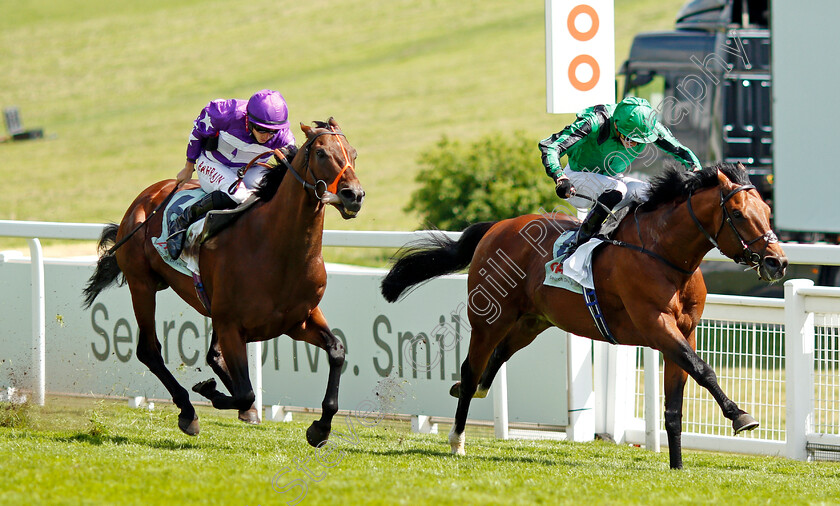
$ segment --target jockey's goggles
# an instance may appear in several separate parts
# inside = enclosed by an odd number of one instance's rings
[[[278,130],[280,129],[271,129],[263,127],[252,122],[249,122],[250,126],[257,132],[265,134],[271,134],[273,135],[280,131]]]

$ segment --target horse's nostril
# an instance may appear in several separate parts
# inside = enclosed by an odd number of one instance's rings
[[[340,189],[339,194],[342,199],[347,202],[360,202],[364,196],[364,192],[350,188],[345,188],[341,190]]]
[[[772,272],[777,272],[782,273],[785,271],[788,264],[788,261],[786,257],[781,257],[781,258],[769,256],[764,258],[764,264],[766,269]]]

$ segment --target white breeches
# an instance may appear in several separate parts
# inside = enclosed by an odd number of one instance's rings
[[[614,176],[609,176],[583,171],[576,171],[568,169],[564,172],[576,190],[577,194],[584,195],[594,200],[603,193],[609,190],[616,190],[622,193],[623,198],[614,209],[618,209],[628,205],[632,202],[642,202],[646,201],[649,183],[630,177],[620,175]],[[593,201],[579,197],[571,197],[568,201],[578,209],[587,209],[592,207]]]
[[[207,156],[202,152],[196,162],[196,170],[198,174],[198,180],[203,190],[208,193],[218,190],[225,191],[236,203],[241,203],[251,195],[267,170],[263,166],[255,165],[249,168],[233,193],[229,192],[230,187],[237,179],[237,168],[231,168]]]

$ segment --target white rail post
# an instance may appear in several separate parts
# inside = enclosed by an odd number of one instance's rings
[[[593,441],[595,432],[595,420],[592,361],[592,340],[569,333],[567,339],[568,377],[568,397],[569,425],[567,429],[567,440],[579,442]]]
[[[501,439],[509,439],[509,427],[507,389],[506,362],[500,368],[494,381],[494,385],[491,387],[493,392],[494,420],[494,427],[495,437]]]
[[[252,387],[255,394],[255,398],[254,405],[257,410],[260,421],[263,421],[263,393],[262,362],[262,349],[261,342],[252,342],[247,345],[248,351],[249,374],[252,382]]]
[[[608,414],[610,407],[608,404],[612,386],[609,380],[610,375],[609,344],[605,342],[597,341],[593,341],[593,373],[595,432],[596,434],[605,433],[611,433],[608,429]]]
[[[812,430],[814,407],[814,315],[805,310],[805,297],[798,293],[799,289],[814,286],[813,281],[800,279],[785,281],[785,321],[786,391],[786,456],[798,460],[807,460],[807,433]]]
[[[644,404],[645,416],[645,444],[646,449],[659,453],[661,446],[661,441],[659,423],[660,418],[659,401],[659,359],[658,352],[653,349],[644,347],[644,364],[645,400]]]
[[[608,381],[609,389],[606,406],[606,432],[611,435],[616,443],[623,443],[626,439],[626,433],[629,422],[635,415],[635,375],[636,347],[628,346],[616,346],[610,345],[608,354],[609,360]]]
[[[35,403],[41,406],[45,404],[45,297],[44,265],[42,249],[39,239],[32,238],[28,240],[30,249],[32,313],[33,349],[33,379],[32,392]]]

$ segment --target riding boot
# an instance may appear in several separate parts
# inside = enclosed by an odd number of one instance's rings
[[[236,207],[237,203],[223,191],[217,190],[206,195],[198,201],[184,210],[171,224],[167,241],[167,249],[170,257],[174,260],[180,257],[184,244],[187,230],[190,225],[198,220],[211,210],[228,209]]]
[[[596,203],[587,215],[574,238],[567,248],[567,251],[572,252],[579,246],[586,243],[590,239],[598,234],[602,225],[608,217],[615,206],[620,202],[623,197],[619,191],[614,190],[610,190],[599,196]]]

